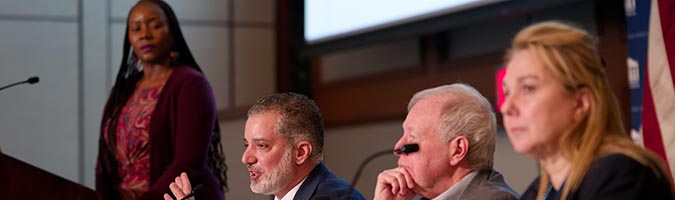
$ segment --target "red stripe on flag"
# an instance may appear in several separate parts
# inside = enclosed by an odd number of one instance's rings
[[[661,27],[663,36],[663,40],[670,69],[671,77],[675,78],[675,70],[672,69],[675,64],[675,5],[675,1],[671,0],[659,0],[658,3],[659,12],[661,23]]]
[[[656,114],[655,108],[653,100],[651,88],[649,84],[645,84],[643,92],[643,101],[642,124],[643,140],[645,147],[652,150],[662,158],[666,163],[668,165],[666,154],[662,137]],[[649,83],[649,76],[645,76],[645,83]],[[648,74],[649,69],[647,66],[645,74]],[[667,169],[670,169],[669,165]]]

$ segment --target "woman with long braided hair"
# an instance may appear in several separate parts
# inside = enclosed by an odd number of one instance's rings
[[[187,172],[192,178],[193,185],[204,185],[199,197],[206,199],[223,199],[227,189],[225,160],[221,145],[214,98],[211,87],[192,55],[183,36],[175,14],[168,4],[160,0],[140,0],[129,12],[123,50],[123,58],[116,80],[104,109],[99,142],[99,152],[96,170],[96,189],[104,199],[161,199],[163,193],[168,192],[167,186],[183,171]]]

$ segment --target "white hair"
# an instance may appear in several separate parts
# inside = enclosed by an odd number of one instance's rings
[[[425,98],[433,96],[444,99],[444,104],[441,113],[440,124],[438,128],[441,138],[446,142],[458,136],[465,136],[469,141],[469,148],[466,159],[471,166],[478,169],[485,168],[492,168],[495,148],[496,122],[496,118],[491,105],[488,100],[475,89],[467,84],[459,83],[440,86],[428,89],[416,93],[409,102],[408,111],[415,106],[416,103]]]

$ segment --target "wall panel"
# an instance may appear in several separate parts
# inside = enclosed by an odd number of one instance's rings
[[[187,1],[183,0],[165,0],[173,9],[180,20],[191,20],[224,21],[228,19],[228,12],[229,0],[191,0]],[[111,0],[111,16],[116,19],[123,19],[125,20],[131,7],[138,1],[136,0]]]
[[[235,106],[247,106],[253,104],[257,99],[271,94],[276,91],[275,48],[274,39],[274,30],[260,29],[239,28],[235,30],[235,69]]]
[[[51,0],[4,0],[0,2],[0,16],[12,16],[35,17],[69,18],[75,18],[78,14],[78,0],[61,0],[57,1]]]
[[[0,115],[0,145],[2,152],[46,170],[74,181],[78,181],[78,148],[77,144],[79,140],[78,115],[78,43],[77,23],[63,22],[16,21],[0,21],[0,27],[13,27],[0,29],[0,64],[0,85],[24,80],[31,76],[40,76],[40,82],[34,85],[23,85],[0,91],[0,104],[2,108]]]

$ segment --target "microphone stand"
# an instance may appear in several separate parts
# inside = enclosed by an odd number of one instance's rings
[[[363,170],[368,163],[374,159],[381,156],[391,154],[411,153],[419,150],[419,148],[418,144],[406,144],[401,147],[401,148],[393,150],[382,150],[375,153],[366,158],[360,165],[350,185],[349,189],[346,191],[343,199],[348,200]]]

